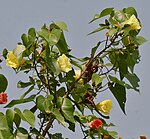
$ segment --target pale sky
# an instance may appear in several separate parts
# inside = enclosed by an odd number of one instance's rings
[[[150,37],[149,33],[150,17],[149,15],[150,11],[150,4],[149,0],[129,0],[131,1],[123,0],[4,0],[0,0],[0,53],[5,48],[12,50],[17,44],[20,40],[20,38],[23,33],[27,33],[27,31],[30,27],[34,27],[38,30],[44,23],[48,24],[52,21],[56,22],[59,21],[65,21],[69,29],[69,33],[65,33],[67,41],[69,45],[72,49],[72,53],[76,56],[83,57],[90,54],[90,48],[96,44],[100,36],[97,34],[90,36],[86,35],[93,30],[98,26],[98,22],[91,25],[87,23],[93,18],[94,14],[98,13],[102,10],[109,7],[113,7],[119,10],[123,8],[132,6],[136,8],[140,19],[143,25],[140,35],[144,36],[148,41],[140,47],[141,55],[141,59],[140,64],[137,65],[135,70],[137,74],[141,80],[140,85],[141,94],[140,95],[133,91],[130,91],[127,95],[126,111],[127,115],[123,114],[116,101],[111,94],[112,93],[107,92],[101,95],[104,99],[108,98],[113,100],[113,108],[110,115],[110,121],[117,125],[116,129],[120,135],[122,135],[124,139],[138,139],[139,136],[143,134],[150,138],[150,119],[149,121],[150,113],[150,94],[149,90],[150,76],[149,72],[150,70],[150,63],[148,62],[150,57],[150,42],[149,44]],[[23,90],[19,91],[16,86],[17,81],[25,79],[25,76],[20,74],[16,76],[13,71],[8,67],[4,66],[3,70],[0,70],[7,77],[9,81],[9,85],[7,91],[9,98],[9,100],[18,98]],[[74,133],[66,129],[56,126],[55,125],[53,131],[58,132],[63,132],[64,137],[68,137],[70,139],[81,139],[82,135],[78,127],[76,128],[76,132]],[[0,105],[0,111],[5,111],[2,107],[4,106]]]

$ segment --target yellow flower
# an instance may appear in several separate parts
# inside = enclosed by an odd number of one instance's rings
[[[128,19],[130,20],[126,20],[128,21],[123,22],[123,25],[129,24],[130,25],[132,30],[136,30],[141,29],[140,23],[139,22],[135,15],[133,15]]]
[[[19,62],[17,58],[12,51],[9,51],[7,55],[6,64],[8,66],[12,67],[13,68],[17,68],[19,66]]]
[[[61,55],[63,56],[60,56],[57,60],[58,63],[61,71],[66,72],[68,72],[72,70],[71,63],[70,64],[70,59],[64,54]]]
[[[74,76],[73,76],[76,81],[81,75],[81,70],[74,70],[75,74]],[[83,84],[83,79],[80,79],[78,82],[82,84]]]
[[[101,102],[96,105],[97,109],[104,113],[105,114],[109,114],[111,109],[112,109],[112,101],[108,99],[109,100],[105,100]]]

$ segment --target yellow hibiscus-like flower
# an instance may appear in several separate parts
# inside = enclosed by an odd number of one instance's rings
[[[63,56],[60,56],[57,60],[58,63],[61,71],[66,72],[68,72],[72,70],[71,63],[70,64],[70,59],[64,54],[61,55]]]
[[[104,113],[105,114],[109,115],[107,114],[109,114],[111,109],[112,109],[112,101],[108,99],[109,100],[105,100],[101,102],[96,105],[97,109]]]
[[[81,70],[74,70],[75,74],[74,76],[73,76],[76,81],[81,75]],[[78,82],[82,84],[83,84],[83,79],[80,79]]]
[[[128,21],[123,22],[123,25],[129,24],[130,25],[132,30],[136,30],[141,29],[140,23],[139,22],[135,15],[133,15],[128,19],[130,20],[126,20]]]
[[[19,62],[17,58],[12,51],[9,51],[7,55],[6,64],[8,66],[13,67],[11,68],[15,68],[19,67]]]

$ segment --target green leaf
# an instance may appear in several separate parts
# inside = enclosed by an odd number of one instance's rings
[[[127,63],[132,73],[134,72],[134,68],[135,64],[139,63],[140,59],[139,50],[138,49],[134,49],[132,53],[129,53],[127,59],[126,58],[127,62]]]
[[[57,59],[52,59],[52,63],[54,67],[54,71],[55,69],[54,73],[55,75],[59,75],[61,71],[60,68],[59,63],[58,65]]]
[[[25,119],[32,127],[33,128],[35,124],[35,115],[29,110],[25,109],[23,112],[23,115]]]
[[[8,51],[6,48],[3,50],[3,56],[6,60],[7,59],[7,55]]]
[[[50,31],[46,28],[41,28],[41,30],[39,30],[38,35],[47,41],[48,44],[50,36]]]
[[[8,129],[7,119],[5,115],[1,113],[0,118],[0,130],[8,130],[9,128]]]
[[[57,22],[56,24],[59,28],[68,32],[68,29],[66,23],[62,21]]]
[[[21,112],[19,108],[15,108],[14,111],[19,115],[22,120],[27,122],[33,127],[34,127],[35,121],[35,117],[33,113],[29,110],[25,109],[22,114],[22,112]]]
[[[126,95],[126,91],[125,87],[117,83],[113,84],[115,83],[109,83],[108,85],[110,90],[118,102],[120,106],[120,107],[124,113],[125,114],[126,114],[125,111]]]
[[[126,57],[122,58],[124,57],[120,57],[121,60],[118,62],[119,66],[119,69],[120,79],[123,80],[124,76],[128,71],[128,66],[126,61],[125,60]]]
[[[26,121],[26,120],[23,114],[19,108],[14,108],[14,110],[19,116],[22,120]]]
[[[128,73],[126,74],[125,75],[125,76],[131,84],[135,90],[139,92],[139,88],[138,90],[139,87],[139,84],[138,84],[140,80],[137,76],[137,75],[133,73],[134,74]]]
[[[112,49],[111,47],[110,52],[111,53],[105,53],[103,57],[104,57],[108,56],[106,55],[109,54],[110,61],[114,66],[114,67],[118,68],[118,63],[119,57],[118,50],[116,49]]]
[[[62,33],[60,29],[55,29],[55,28],[51,31],[50,31],[46,28],[42,28],[38,33],[39,36],[46,40],[49,45],[49,46],[53,46],[53,45],[57,44],[57,43],[59,40],[61,36],[61,32]]]
[[[25,88],[33,84],[30,82],[24,82],[20,81],[17,83],[17,87],[20,88]]]
[[[74,108],[71,102],[68,98],[64,98],[61,108],[62,111],[65,118],[69,121],[73,123],[75,123],[75,120],[73,115],[74,111]]]
[[[62,97],[66,94],[66,90],[65,87],[61,87],[57,92],[56,94],[59,98],[59,96]]]
[[[92,48],[91,53],[91,57],[94,57],[96,51],[101,43],[102,42],[98,42],[96,46]]]
[[[28,31],[28,38],[31,43],[33,43],[36,38],[36,33],[34,28],[30,28]]]
[[[118,138],[118,133],[114,131],[108,131],[109,135],[113,137],[114,138]]]
[[[6,78],[3,74],[0,74],[0,93],[3,92],[5,92],[6,88],[7,90],[8,82]]]
[[[50,42],[51,42],[50,45],[51,46],[57,44],[60,39],[62,32],[60,29],[53,29],[50,33],[49,43]]]
[[[103,17],[108,15],[112,12],[114,8],[108,8],[104,9],[100,14],[100,17]]]
[[[50,56],[50,47],[48,45],[46,48],[46,58],[47,64],[49,68],[50,71],[55,72],[56,70],[53,64],[53,60]]]
[[[14,54],[17,58],[20,63],[22,59],[22,55],[26,48],[24,45],[18,45],[14,48],[16,49],[13,49],[13,52]]]
[[[122,10],[117,10],[115,11],[114,12],[114,17],[117,21],[121,23],[127,20],[127,18],[125,14]]]
[[[52,107],[52,105],[51,101],[52,101],[54,97],[51,95],[50,95],[46,98],[43,96],[41,95],[36,98],[36,102],[37,108],[41,111],[45,111],[46,113],[50,113],[51,111],[50,107]]]
[[[126,46],[128,46],[130,43],[128,37],[128,36],[122,38],[122,43]]]
[[[51,138],[52,139],[65,139],[63,138],[61,133],[56,133],[54,134],[50,134]],[[67,138],[66,137],[66,139],[67,139]]]
[[[37,107],[40,111],[44,111],[45,107],[44,109],[44,105],[45,97],[41,95],[36,98],[36,103]]]
[[[117,29],[113,28],[110,28],[108,32],[109,36],[111,36],[117,33]]]
[[[72,82],[73,84],[75,80],[73,76],[74,76],[74,71],[72,70],[68,72],[66,76],[67,82],[72,84]]]
[[[104,26],[100,27],[96,29],[87,35],[90,35],[101,31],[105,29],[108,29],[110,27],[108,26]]]
[[[94,17],[89,23],[91,23],[96,20],[100,18],[100,14],[95,14]]]
[[[21,117],[16,113],[15,112],[14,119],[15,120],[13,120],[17,128],[20,126],[21,121]]]
[[[28,40],[29,42],[28,37],[26,34],[22,34],[21,38],[24,46],[28,47]]]
[[[22,34],[21,38],[24,46],[27,47],[31,46],[34,42],[36,38],[36,32],[34,28],[30,28],[28,31],[28,35],[24,34]]]
[[[144,37],[140,36],[136,36],[134,39],[134,41],[137,45],[141,45],[145,43],[147,41]]]
[[[113,14],[112,14],[109,19],[110,24],[111,24],[113,25],[118,24],[118,22],[113,16]]]
[[[24,97],[28,94],[34,89],[34,85],[32,86],[22,95],[21,95],[20,99],[24,99]]]
[[[128,84],[121,80],[118,80],[117,78],[110,75],[109,74],[109,79],[113,82],[121,85],[127,88],[128,89],[135,89],[132,87]]]
[[[9,109],[7,109],[6,114],[7,119],[10,119],[8,120],[12,122],[14,118],[15,113],[14,112],[13,110]]]
[[[94,17],[89,23],[91,23],[96,20],[103,17],[108,15],[112,12],[114,8],[107,8],[103,10],[100,14],[96,14]]]
[[[11,131],[12,133],[13,131],[13,124],[14,116],[15,114],[13,110],[9,109],[7,109],[6,114],[7,121],[9,128]]]
[[[28,134],[27,130],[21,127],[17,129],[16,139],[28,139]]]
[[[0,133],[0,139],[14,139],[14,135],[8,130],[1,130]]]
[[[71,59],[71,64],[79,68],[80,69],[82,69],[82,66],[78,61]],[[71,58],[75,58],[76,60],[76,58],[70,55],[68,56]]]
[[[52,112],[58,121],[65,127],[66,127],[66,123],[64,118],[61,114],[59,110],[56,108],[55,107],[52,111]]]
[[[47,98],[45,98],[44,105],[44,109],[47,114],[51,113],[51,107],[52,107],[51,103],[51,99]]]
[[[68,120],[69,127],[68,128],[74,132],[75,132],[75,123],[73,123],[69,121]]]
[[[30,130],[30,134],[31,132],[32,134],[40,136],[41,135],[38,130],[39,129],[33,128]]]
[[[101,78],[99,74],[93,73],[92,76],[92,82],[96,84],[94,85],[97,86],[102,82],[103,78]]]
[[[61,54],[68,54],[69,51],[68,46],[68,45],[65,39],[64,34],[65,33],[61,32],[61,35],[59,40],[57,44],[56,45],[59,50]]]
[[[130,14],[132,17],[133,13],[137,18],[137,13],[135,9],[136,8],[130,7],[126,8],[125,7],[124,11],[126,14]]]
[[[9,104],[4,107],[5,108],[10,108],[18,104],[21,104],[29,102],[34,101],[34,100],[36,96],[37,95],[31,95],[30,97],[23,99],[12,100]]]

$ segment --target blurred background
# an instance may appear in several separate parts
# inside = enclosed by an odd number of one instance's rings
[[[86,35],[98,27],[99,22],[95,22],[92,24],[87,24],[93,17],[96,13],[100,13],[104,8],[113,7],[119,10],[128,7],[132,6],[137,10],[139,19],[140,19],[143,26],[140,35],[144,36],[148,40],[145,44],[140,47],[141,57],[141,62],[137,65],[135,70],[140,79],[140,87],[141,95],[133,91],[128,91],[127,96],[126,111],[127,115],[124,115],[119,106],[117,102],[113,97],[112,94],[107,91],[101,95],[97,100],[98,102],[104,99],[113,99],[113,108],[110,115],[110,120],[107,122],[112,122],[116,125],[115,130],[117,130],[119,134],[124,139],[138,139],[140,135],[145,135],[150,139],[150,119],[149,121],[150,113],[150,96],[149,92],[150,74],[150,63],[148,62],[150,57],[150,34],[150,21],[149,14],[150,10],[149,5],[150,5],[150,1],[146,0],[129,0],[131,1],[123,0],[107,0],[103,1],[99,0],[46,0],[12,0],[14,1],[6,0],[4,1],[0,0],[0,52],[2,53],[4,47],[11,51],[21,40],[21,35],[27,32],[30,27],[34,27],[38,30],[45,23],[49,25],[52,21],[56,22],[59,21],[63,21],[67,24],[69,31],[68,33],[65,33],[66,38],[70,48],[73,49],[71,53],[77,57],[82,57],[90,55],[90,49],[102,38],[104,34],[96,34],[88,36]],[[9,85],[7,90],[9,102],[13,99],[17,99],[22,94],[23,90],[18,90],[16,85],[19,80],[27,80],[27,75],[20,74],[20,73],[16,75],[13,70],[5,66],[5,62],[2,63],[3,68],[0,73],[6,74],[5,75],[9,81]],[[67,129],[63,128],[56,123],[56,126],[51,130],[54,132],[63,132],[63,137],[67,137],[70,139],[82,139],[82,134],[78,126],[75,133]],[[0,111],[4,112],[6,110],[2,107],[5,105],[0,105]],[[29,104],[25,107],[27,108],[28,108]],[[20,106],[23,110],[24,107]]]

